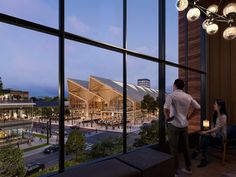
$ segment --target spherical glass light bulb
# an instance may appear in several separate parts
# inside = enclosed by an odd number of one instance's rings
[[[229,40],[231,40],[235,38],[236,36],[236,27],[234,26],[226,28],[224,32],[223,31],[223,35],[224,39]]]
[[[218,30],[218,25],[214,23],[210,24],[206,27],[206,32],[210,35],[216,34]]]
[[[192,8],[188,11],[187,15],[187,19],[190,21],[194,21],[198,19],[199,19],[200,15],[200,10],[199,9],[195,7],[196,8]]]
[[[210,24],[210,20],[208,19],[207,19],[203,21],[202,26],[203,29],[206,30],[207,26],[211,25]]]
[[[207,14],[208,15],[212,13],[217,13],[218,11],[218,5],[214,4],[213,4],[208,7],[206,12]]]
[[[188,6],[188,0],[177,0],[176,5],[176,7],[178,11],[182,11],[186,9]]]
[[[231,13],[236,13],[236,3],[231,3],[227,4],[225,8],[224,7],[223,12],[224,16],[226,16]]]

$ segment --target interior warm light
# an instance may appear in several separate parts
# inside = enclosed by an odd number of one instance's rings
[[[236,13],[236,3],[230,3],[227,5],[226,6],[223,10],[224,17],[225,16],[227,16],[231,14]]]
[[[199,19],[200,15],[200,10],[197,8],[192,8],[188,11],[187,15],[187,19],[190,21],[194,21],[198,19]]]
[[[236,27],[234,26],[226,28],[224,32],[223,31],[223,35],[224,39],[229,40],[231,40],[235,38],[236,36]]]
[[[203,128],[207,129],[208,128],[210,127],[210,123],[209,120],[203,120]]]
[[[223,10],[223,14],[219,14],[219,9],[222,9],[222,7],[220,8],[221,1],[217,4],[213,4],[208,7],[207,8],[200,5],[205,3],[198,4],[199,0],[194,0],[190,1],[186,0],[178,0],[176,6],[179,11],[182,11],[190,7],[190,8],[187,13],[187,17],[188,21],[195,21],[199,19],[201,15],[202,12],[206,18],[206,19],[202,24],[202,28],[205,29],[208,34],[212,35],[217,33],[219,27],[218,26],[219,23],[227,23],[229,27],[224,31],[223,36],[226,40],[236,39],[236,33],[235,29],[236,27],[231,27],[236,21],[236,3],[232,2],[226,5],[226,6]]]
[[[188,6],[188,0],[177,0],[176,5],[176,7],[178,11],[182,11],[186,9]]]
[[[206,32],[210,35],[216,34],[218,30],[218,25],[214,23],[210,24],[206,27]]]
[[[210,15],[212,13],[217,13],[218,11],[218,5],[214,4],[210,5],[207,9],[206,13],[208,14],[206,15]]]
[[[202,28],[206,30],[207,26],[209,26],[210,22],[210,21],[211,20],[207,19],[203,21],[205,22],[202,23]]]

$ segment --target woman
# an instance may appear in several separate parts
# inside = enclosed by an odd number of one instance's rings
[[[224,138],[225,139],[227,135],[227,121],[228,115],[226,111],[225,101],[224,103],[224,101],[220,99],[216,99],[215,103],[214,104],[214,117],[216,117],[215,122],[213,125],[213,128],[209,129],[210,130],[202,131],[200,132],[201,136],[200,138],[200,142],[198,146],[197,150],[194,151],[192,155],[192,158],[196,158],[197,155],[200,150],[202,154],[202,158],[200,163],[198,166],[199,168],[204,167],[207,165],[207,150],[209,145],[214,144],[222,144]]]

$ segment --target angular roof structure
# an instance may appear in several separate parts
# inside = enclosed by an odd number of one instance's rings
[[[91,87],[92,83],[90,82],[95,82],[94,80],[98,81],[99,82],[109,88],[110,88],[117,93],[118,93],[121,95],[123,95],[123,82],[113,80],[105,78],[94,76],[90,76],[89,82],[75,79],[68,79],[68,81],[72,81],[81,86],[93,92],[90,87]],[[158,97],[159,93],[160,92],[156,89],[151,89],[146,87],[134,85],[135,84],[127,84],[127,97],[133,101],[137,102],[141,102],[142,101],[144,96],[148,94],[155,98]]]

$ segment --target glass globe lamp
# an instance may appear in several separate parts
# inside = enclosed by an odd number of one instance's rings
[[[208,25],[209,26],[211,22],[209,21],[211,20],[207,19],[203,21],[202,26],[202,27],[205,31]]]
[[[214,23],[210,24],[206,27],[206,32],[210,35],[216,34],[218,30],[218,25]]]
[[[231,3],[227,4],[225,8],[224,7],[223,12],[224,16],[228,16],[229,14],[236,13],[236,3]]]
[[[224,39],[228,40],[232,40],[232,39],[236,38],[236,27],[235,26],[231,26],[231,27],[226,28],[224,32],[223,31],[223,35]]]
[[[214,4],[213,4],[208,7],[206,12],[208,16],[212,13],[217,13],[218,11],[218,5]]]
[[[188,0],[177,0],[176,5],[177,10],[180,11],[184,11],[188,6]]]
[[[192,8],[188,11],[187,15],[187,19],[190,21],[197,21],[195,20],[199,19],[200,15],[200,10],[199,9],[195,7],[196,8]]]

